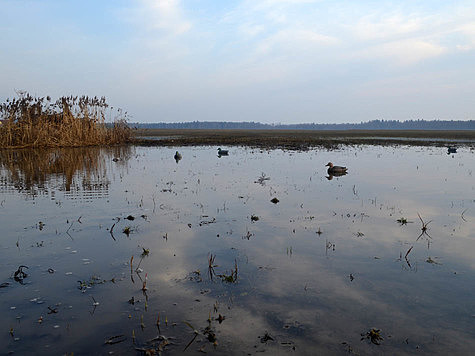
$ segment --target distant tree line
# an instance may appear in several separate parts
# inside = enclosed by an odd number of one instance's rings
[[[403,121],[395,120],[373,120],[368,122],[352,123],[330,124],[309,123],[297,124],[265,124],[257,122],[226,122],[198,121],[174,123],[128,123],[131,127],[155,129],[257,129],[314,130],[412,130],[475,130],[475,120],[464,121],[456,120],[407,120]]]

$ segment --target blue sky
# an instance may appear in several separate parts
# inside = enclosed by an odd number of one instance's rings
[[[222,121],[256,121],[268,123],[309,123],[357,122],[378,119],[475,119],[475,1],[419,1],[231,0],[146,0],[128,1],[0,0],[2,19],[0,23],[0,100],[15,97],[15,90],[26,90],[39,96],[88,95],[106,96],[110,104],[128,111],[132,121],[147,122]]]

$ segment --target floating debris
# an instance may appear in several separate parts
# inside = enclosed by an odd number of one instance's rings
[[[230,272],[230,274],[219,274],[218,277],[219,277],[224,281],[228,283],[236,283],[238,278],[238,270],[237,261],[235,261],[235,267]]]
[[[427,263],[440,265],[441,263],[438,262],[433,259],[429,256],[426,261]]]
[[[77,281],[79,284],[78,289],[82,291],[83,293],[87,290],[85,289],[89,289],[94,286],[99,284],[103,284],[107,282],[109,282],[108,281],[101,278],[93,275],[89,280],[90,281],[83,281],[79,280]],[[109,281],[114,282],[114,278]]]
[[[20,265],[17,270],[17,271],[14,272],[14,280],[20,283],[21,284],[23,284],[23,280],[28,276],[27,273],[23,271],[24,268],[28,269],[28,267],[23,265]]]
[[[259,217],[255,215],[251,215],[251,218],[250,218],[252,222],[258,221],[259,219]]]
[[[402,217],[396,220],[401,226],[406,225],[409,223],[412,223],[412,221],[408,221],[406,218]]]
[[[367,339],[371,341],[371,343],[372,343],[376,345],[380,345],[380,343],[383,339],[383,338],[380,333],[380,331],[381,330],[372,328],[371,330],[366,333],[361,334],[362,337],[361,340]]]
[[[277,204],[279,202],[279,198],[278,200],[275,196],[272,200],[271,198],[271,202],[275,204]]]
[[[265,181],[270,180],[270,177],[268,177],[263,173],[261,173],[261,176],[253,183],[257,183],[261,185],[265,185]]]
[[[208,225],[216,222],[216,218],[212,218],[211,220],[203,220],[199,222],[199,226]],[[205,217],[204,215],[203,217]]]
[[[120,335],[113,336],[105,340],[105,344],[107,344],[111,345],[119,343],[125,341],[126,339],[125,335],[122,334]]]
[[[143,258],[149,255],[150,251],[150,250],[143,247],[142,246],[143,251],[141,255],[142,259]]]
[[[266,331],[264,336],[260,336],[259,339],[260,337],[260,342],[263,343],[267,343],[269,341],[274,341],[274,338]]]

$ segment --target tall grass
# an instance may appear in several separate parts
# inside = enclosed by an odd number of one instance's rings
[[[100,98],[83,96],[79,97],[62,97],[53,102],[50,97],[34,97],[21,91],[18,98],[11,100],[7,99],[5,103],[0,105],[0,148],[47,147],[70,147],[113,144],[124,143],[130,140],[131,132],[121,111],[117,111],[111,123],[106,123],[107,104],[104,97]],[[111,109],[108,115],[112,115]]]

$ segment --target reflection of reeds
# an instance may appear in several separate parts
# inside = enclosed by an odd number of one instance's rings
[[[10,150],[0,150],[0,170],[4,176],[3,179],[20,191],[30,191],[46,189],[50,180],[59,178],[63,181],[61,189],[68,191],[70,190],[76,175],[80,173],[82,187],[86,190],[91,190],[91,187],[95,187],[94,179],[104,180],[102,183],[107,184],[106,179],[106,168],[105,163],[106,159],[112,160],[112,157],[123,157],[116,164],[120,164],[127,161],[131,148],[127,146],[117,146],[109,148],[90,147],[86,148],[32,149]]]
[[[2,120],[0,126],[0,147],[7,148],[42,147],[69,147],[116,144],[129,141],[130,135],[130,130],[120,110],[118,116],[111,125],[105,125],[105,111],[108,107],[104,98],[74,97],[62,97],[53,103],[49,97],[43,98],[33,97],[26,93],[20,93],[20,97],[4,103],[0,105],[0,116]]]

